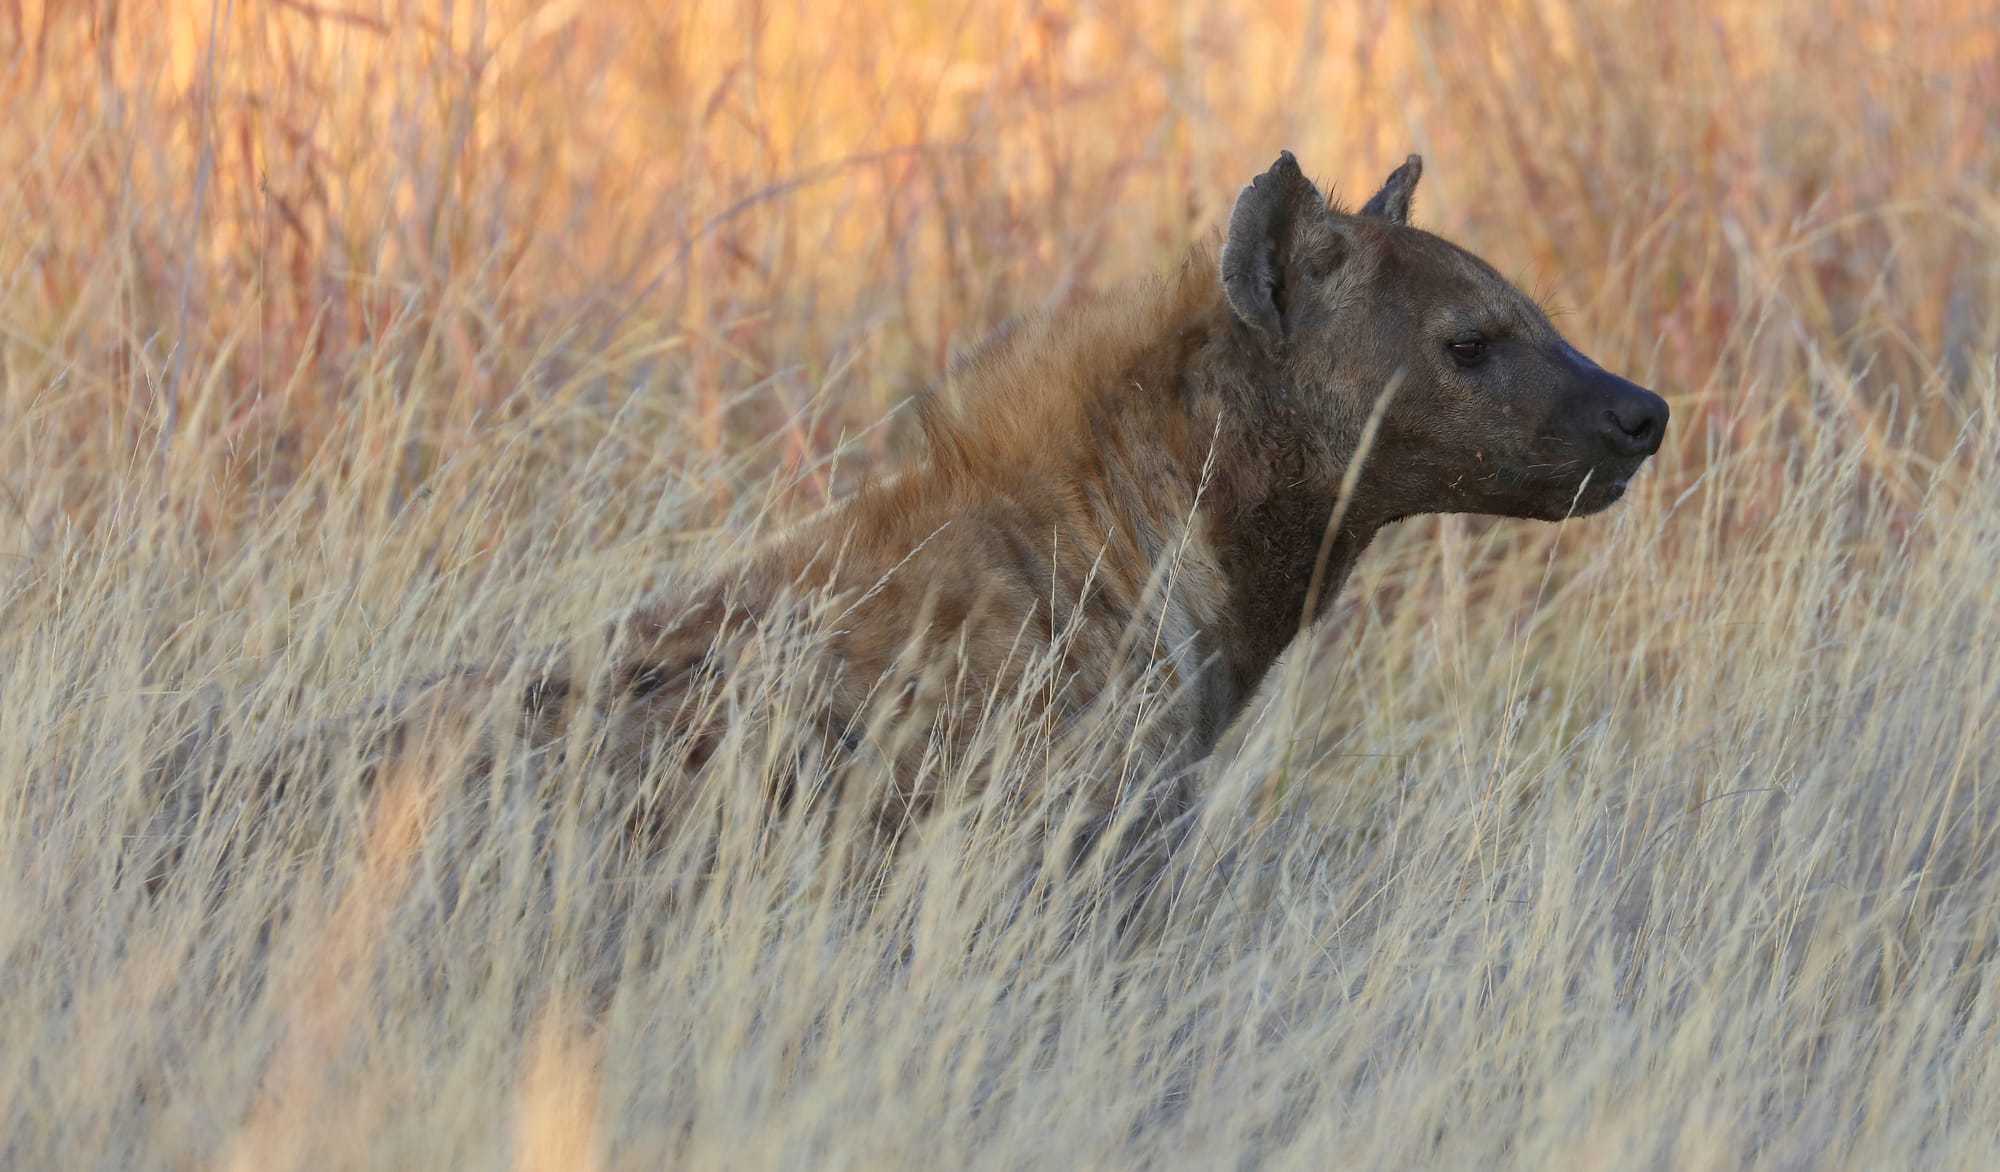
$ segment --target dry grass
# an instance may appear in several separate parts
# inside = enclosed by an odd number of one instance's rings
[[[0,6],[0,804],[0,1163],[10,1167],[1273,1166],[1599,1168],[1993,1167],[2000,1164],[2000,778],[2000,10],[1979,0],[1728,1],[1708,13],[1630,3],[1180,5],[353,3],[26,4]],[[716,883],[687,888],[677,859],[623,861],[600,833],[618,799],[581,764],[560,778],[407,776],[364,796],[350,761],[274,798],[253,768],[292,734],[444,664],[593,639],[627,602],[842,491],[857,467],[906,446],[898,401],[1005,313],[1167,264],[1283,146],[1353,196],[1413,147],[1431,164],[1417,215],[1545,292],[1585,350],[1670,394],[1671,443],[1613,515],[1568,526],[1411,522],[1366,560],[1333,627],[1293,654],[1218,772],[1202,849],[1233,862],[1138,941],[1102,929],[1085,875],[1023,896],[1018,835],[975,810],[913,844],[870,901],[831,895],[817,838],[761,843],[724,809]],[[173,844],[152,769],[201,724],[211,735]],[[786,727],[776,687],[724,757],[745,778]],[[1084,764],[1019,756],[1051,781]]]

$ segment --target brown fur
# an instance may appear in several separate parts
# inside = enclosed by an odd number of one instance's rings
[[[1154,720],[1122,727],[1163,815],[1186,808],[1185,769],[1207,754],[1302,626],[1325,608],[1376,531],[1404,516],[1451,510],[1554,519],[1607,506],[1659,441],[1667,415],[1656,397],[1597,368],[1563,341],[1536,306],[1476,258],[1405,223],[1420,166],[1414,156],[1358,215],[1330,206],[1287,155],[1242,193],[1223,249],[1199,248],[1166,277],[1020,325],[963,360],[921,410],[930,453],[679,598],[648,604],[631,615],[623,658],[590,708],[618,768],[639,769],[663,749],[680,756],[665,772],[696,775],[728,718],[720,684],[752,649],[809,629],[816,701],[809,723],[828,754],[879,753],[895,790],[865,799],[882,820],[895,824],[927,803],[917,786],[926,753],[960,753],[983,705],[1014,695],[1060,727],[1075,728],[1149,680],[1164,698]],[[525,704],[533,740],[553,738],[582,708],[583,697],[558,679],[535,684]],[[1103,779],[1080,798],[1093,814],[1109,815],[1126,779]],[[1038,658],[1055,669],[1029,682]]]

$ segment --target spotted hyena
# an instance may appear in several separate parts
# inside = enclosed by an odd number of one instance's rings
[[[1064,729],[1105,719],[1129,744],[1121,777],[1078,781],[1081,807],[1097,816],[1139,793],[1166,819],[1188,808],[1190,767],[1207,755],[1291,641],[1325,609],[1381,528],[1422,513],[1474,513],[1552,521],[1611,506],[1663,439],[1669,409],[1657,395],[1598,366],[1563,338],[1538,306],[1474,254],[1407,222],[1421,163],[1414,154],[1358,212],[1332,205],[1287,152],[1239,194],[1221,248],[1199,247],[1162,278],[1022,323],[964,358],[921,408],[927,454],[687,592],[632,613],[616,668],[587,688],[553,677],[530,685],[525,707],[536,737],[552,737],[586,710],[614,764],[692,785],[735,710],[716,699],[747,652],[810,629],[811,705],[791,713],[834,755],[874,757],[873,816],[895,823],[924,808],[926,763],[960,750],[995,696],[1023,697],[1035,716]],[[1154,699],[1143,722],[1118,723],[1119,699],[1143,690]]]

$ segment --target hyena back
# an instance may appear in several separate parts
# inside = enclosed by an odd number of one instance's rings
[[[1135,769],[1168,814],[1187,806],[1186,770],[1209,752],[1290,641],[1325,609],[1376,532],[1402,518],[1445,511],[1555,520],[1609,507],[1661,441],[1669,413],[1658,396],[1593,364],[1560,336],[1539,307],[1475,256],[1406,222],[1421,162],[1413,155],[1357,214],[1330,204],[1286,152],[1239,195],[1220,251],[1200,247],[1163,279],[1022,324],[963,359],[923,409],[928,455],[677,599],[645,605],[629,617],[622,656],[590,705],[617,767],[642,770],[664,745],[682,755],[672,772],[694,776],[727,718],[715,689],[753,644],[803,623],[815,629],[811,730],[832,753],[876,752],[894,783],[867,799],[882,820],[900,820],[925,804],[918,784],[925,754],[962,748],[974,716],[996,696],[1018,695],[1057,725],[1077,727],[1142,685],[1157,699],[1144,722],[1126,728]],[[525,704],[531,737],[554,738],[583,705],[571,686],[553,678],[533,684]],[[1075,797],[1101,815],[1131,789],[1117,778]]]

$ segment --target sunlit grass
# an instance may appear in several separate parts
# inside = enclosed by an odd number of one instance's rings
[[[2000,1164],[2000,803],[1990,791],[2000,727],[2000,8],[1984,3],[1724,3],[1705,12],[1631,4],[1054,6],[220,3],[0,8],[0,996],[0,1163],[10,1167],[636,1166],[1966,1167]],[[1559,526],[1443,518],[1406,523],[1370,552],[1330,623],[1286,661],[1218,761],[1185,895],[1134,932],[1113,932],[1093,876],[1034,869],[1044,844],[995,799],[953,806],[879,871],[805,830],[766,840],[740,806],[795,729],[798,684],[780,660],[746,672],[701,829],[637,861],[617,847],[626,795],[587,759],[468,781],[439,760],[367,786],[336,734],[305,780],[273,791],[268,768],[413,679],[510,655],[596,657],[613,620],[912,449],[901,401],[999,320],[1174,263],[1283,146],[1352,199],[1414,148],[1428,161],[1416,215],[1538,291],[1585,351],[1670,397],[1670,442],[1612,514]],[[1016,725],[1002,705],[979,742],[1032,805],[1103,762]]]

